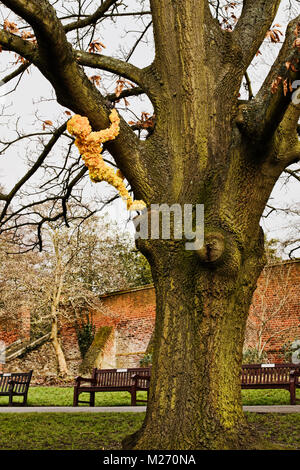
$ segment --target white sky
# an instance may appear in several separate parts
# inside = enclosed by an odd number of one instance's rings
[[[0,117],[0,140],[9,140],[13,135],[9,130],[9,123],[13,121],[15,115],[20,115],[19,128],[30,132],[42,129],[42,122],[37,122],[35,115],[36,109],[41,120],[51,119],[56,124],[59,109],[61,122],[66,119],[65,110],[54,101],[46,101],[40,102],[41,98],[50,98],[52,93],[48,81],[32,66],[29,74],[25,73],[21,84],[14,93],[5,97],[5,103],[8,107],[5,113],[10,115]],[[129,21],[128,16],[121,20],[124,28],[131,31],[126,37],[120,37],[120,21],[117,25],[107,21],[101,29],[101,34],[96,37],[107,46],[101,53],[107,55],[116,55],[116,51],[120,53],[120,44],[122,49],[130,49],[130,45],[137,36],[137,28],[135,24]],[[0,181],[8,191],[24,173],[26,166],[24,159],[24,148],[22,144],[0,156]],[[291,225],[295,226],[297,231],[300,225],[300,217],[291,216],[278,212],[261,221],[263,227],[271,237],[282,239],[286,237]],[[268,43],[260,49],[263,54],[256,59],[254,64],[250,66],[249,73],[255,93],[258,89],[276,55],[278,47]],[[284,185],[279,181],[273,191],[270,204],[282,207],[291,206],[300,208],[299,189],[299,184],[291,179],[288,185]],[[141,68],[150,64],[153,58],[153,47],[149,44],[143,43],[135,52],[130,61]],[[127,221],[128,214],[123,203],[120,199],[110,209],[110,216],[114,221]],[[14,54],[2,53],[0,57],[0,77],[4,77],[7,60],[11,62],[16,60]],[[148,101],[142,102],[139,98],[135,98],[130,101],[135,103],[135,113],[139,116],[142,111],[152,111]],[[278,23],[282,25],[281,29],[284,33],[286,25],[286,16],[284,12],[288,2],[284,0],[274,24]],[[114,194],[114,189],[109,188],[106,183],[100,183],[90,191],[93,198],[93,191]],[[0,87],[0,94],[3,95],[3,89],[11,89],[15,86],[17,79],[6,87]],[[106,74],[101,73],[102,83],[107,87],[108,82],[105,78]],[[108,87],[107,92],[113,92],[115,87],[114,82]],[[93,75],[99,73],[94,70],[90,69],[88,75]],[[150,18],[145,16],[144,23],[148,24]],[[3,102],[4,98],[0,98],[0,106]],[[147,36],[151,41],[151,32]],[[132,231],[134,227],[126,226]],[[136,3],[132,0],[132,7]],[[59,151],[58,145],[55,151]],[[133,115],[129,118],[134,120]]]

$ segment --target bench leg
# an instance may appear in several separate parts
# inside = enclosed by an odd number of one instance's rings
[[[292,405],[296,405],[296,390],[295,383],[292,383],[290,386],[290,404]]]
[[[90,406],[93,407],[95,406],[95,392],[90,392]]]
[[[136,390],[135,388],[130,392],[131,394],[131,406],[136,406]]]
[[[73,407],[74,407],[78,406],[78,402],[79,394],[78,390],[75,386],[74,390],[73,401]]]
[[[9,406],[12,406],[13,404],[13,396],[11,393],[9,396]]]

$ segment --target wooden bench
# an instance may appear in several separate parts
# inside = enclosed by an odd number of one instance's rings
[[[121,391],[128,391],[131,395],[131,405],[135,406],[137,402],[144,402],[147,400],[137,400],[137,391],[147,391],[147,399],[148,397],[150,374],[150,367],[146,368],[113,369],[93,369],[92,377],[90,378],[77,377],[75,382],[74,393],[73,406],[78,406],[79,403],[87,403],[91,406],[95,406],[95,393],[98,392]],[[90,393],[90,401],[79,401],[79,395],[85,392]],[[86,383],[83,386],[82,383]]]
[[[25,406],[27,403],[27,396],[30,383],[33,371],[32,370],[27,373],[0,373],[0,396],[9,396],[9,406],[14,405],[21,405]],[[23,397],[23,403],[13,403],[13,396]]]
[[[136,401],[144,401],[136,399],[136,392],[139,390],[149,391],[149,387],[151,374],[151,368],[134,368],[132,369],[109,369],[105,370],[95,369],[94,368],[92,378],[87,378],[77,377],[74,389],[74,407],[81,403],[88,403],[93,407],[95,402],[95,392],[100,391],[128,391],[131,395],[131,405],[136,405]],[[241,389],[284,389],[290,391],[290,401],[291,405],[296,405],[296,387],[300,388],[300,365],[296,365],[291,363],[282,364],[247,364],[242,365],[241,378]],[[90,392],[90,402],[79,401],[78,397],[81,392]],[[87,382],[91,385],[81,385],[82,382]]]
[[[289,363],[281,364],[247,364],[242,366],[241,381],[241,385],[242,389],[284,389],[289,391],[290,395],[290,405],[296,405],[296,388],[300,386],[300,365]]]

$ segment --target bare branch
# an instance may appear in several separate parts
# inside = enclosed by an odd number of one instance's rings
[[[27,41],[16,35],[4,30],[0,30],[0,44],[3,50],[8,51],[13,51],[20,55],[29,61],[33,63],[38,66],[39,64],[39,56],[37,47],[28,41]]]
[[[106,0],[103,2],[101,2],[101,4],[97,10],[92,14],[83,19],[70,23],[64,26],[64,29],[66,33],[72,31],[76,29],[82,28],[96,23],[99,19],[103,17],[110,7],[116,4],[118,0]]]
[[[45,159],[53,148],[56,143],[66,129],[66,122],[55,131],[54,131],[53,135],[46,146],[45,146],[44,150],[34,164],[29,170],[20,180],[14,187],[10,192],[10,193],[6,195],[4,199],[6,203],[3,208],[0,215],[0,221],[2,221],[6,214],[9,206],[12,200],[20,189],[34,174],[41,166]]]
[[[30,62],[26,62],[24,63],[14,71],[3,78],[2,77],[2,82],[7,83],[18,76],[24,73],[30,66],[31,65]]]
[[[100,54],[91,53],[77,50],[75,50],[74,53],[77,63],[83,66],[86,66],[103,70],[110,72],[128,79],[142,86],[145,80],[144,71],[127,62],[111,57]]]
[[[294,178],[298,181],[300,182],[300,174],[299,174],[295,171],[289,169],[285,169],[284,172],[285,173]],[[299,159],[300,157],[300,153],[299,154]],[[299,150],[300,151],[300,147]]]
[[[120,94],[117,95],[116,93],[109,94],[105,96],[106,99],[111,102],[114,102],[124,98],[126,98],[134,96],[138,96],[146,92],[140,87],[133,87],[135,88],[130,88],[122,90]]]

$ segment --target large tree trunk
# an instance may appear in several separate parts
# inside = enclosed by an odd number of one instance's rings
[[[154,343],[154,354],[150,396],[145,424],[140,432],[124,442],[125,447],[141,449],[225,449],[242,447],[249,438],[241,404],[240,383],[240,374],[245,325],[253,291],[262,266],[263,240],[253,243],[238,269],[232,270],[222,265],[215,265],[213,269],[200,262],[196,253],[187,252],[180,247],[173,249],[166,243],[162,246],[152,246],[150,257],[156,289],[157,309]]]

